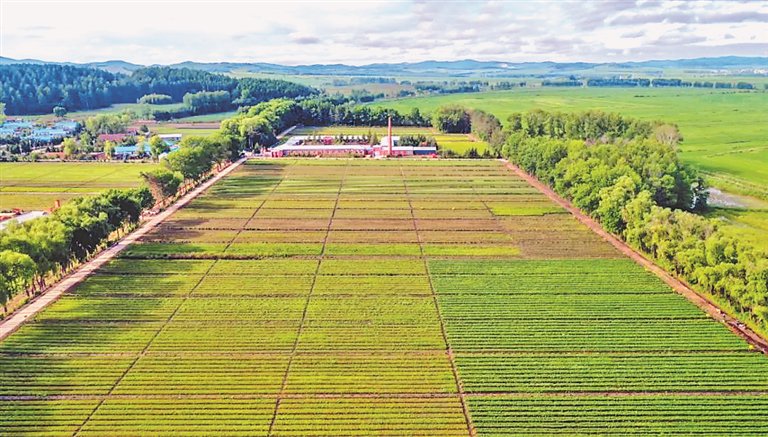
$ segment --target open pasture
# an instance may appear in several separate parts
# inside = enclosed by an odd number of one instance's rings
[[[609,245],[495,161],[338,160],[250,161],[213,187],[0,344],[0,429],[10,435],[122,435],[403,436],[485,436],[530,434],[765,433],[768,429],[764,411],[768,401],[768,358],[750,351],[747,344]]]
[[[92,194],[112,188],[130,188],[139,186],[141,182],[140,173],[156,168],[157,164],[133,163],[118,163],[50,162],[42,163],[33,162],[29,163],[0,163],[0,210],[9,210],[15,208],[26,210],[50,209],[56,200],[65,201],[75,197]]]

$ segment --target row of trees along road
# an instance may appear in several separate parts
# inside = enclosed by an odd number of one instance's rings
[[[659,122],[647,122],[599,112],[569,114],[534,111],[523,114],[513,114],[508,121],[502,153],[506,157],[553,188],[599,221],[608,230],[620,236],[632,246],[648,255],[664,267],[743,316],[764,332],[768,324],[768,255],[755,247],[720,230],[716,221],[696,214],[707,209],[707,191],[702,176],[679,161],[676,144],[683,139],[676,126]]]
[[[148,187],[128,190],[110,190],[97,195],[74,199],[48,216],[19,224],[12,224],[0,232],[0,303],[4,309],[9,300],[22,293],[29,295],[43,289],[48,282],[54,281],[101,249],[111,236],[119,237],[138,223],[142,211],[177,194],[179,187],[183,184],[191,186],[202,181],[217,166],[233,157],[233,149],[226,138],[217,135],[208,138],[188,137],[181,141],[179,150],[169,155],[162,168],[142,174]]]
[[[56,279],[79,263],[87,259],[102,246],[113,233],[122,233],[138,222],[142,210],[155,202],[147,188],[128,190],[110,190],[98,195],[74,199],[48,216],[19,224],[11,224],[0,233],[0,303],[4,308],[8,301],[20,293],[31,293],[44,287],[47,281]]]

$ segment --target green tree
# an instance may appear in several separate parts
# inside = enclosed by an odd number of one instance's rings
[[[471,129],[471,123],[470,116],[466,109],[460,106],[454,105],[438,107],[432,117],[432,125],[441,132],[450,133],[469,133]]]
[[[150,154],[156,162],[159,158],[159,155],[166,153],[170,150],[168,146],[163,139],[156,135],[149,138],[149,146]]]
[[[148,186],[156,203],[162,202],[165,199],[176,195],[184,177],[181,173],[171,171],[164,169],[157,169],[157,170],[141,173],[142,178],[144,179]]]
[[[633,177],[627,174],[620,177],[612,186],[601,189],[599,204],[594,214],[602,224],[609,232],[620,233],[624,231],[626,224],[622,216],[622,212],[626,206],[637,195],[637,185]]]
[[[114,158],[116,145],[114,142],[110,141],[105,141],[103,146],[103,150],[106,158],[108,159],[112,159]]]
[[[186,137],[179,143],[179,150],[167,156],[165,163],[167,168],[173,171],[182,174],[185,179],[195,181],[199,180],[203,175],[210,171],[214,163],[227,158],[228,151],[224,149],[224,146],[213,138],[195,137]]]
[[[31,284],[37,272],[36,265],[29,255],[8,250],[0,250],[0,302],[7,313],[7,302],[16,295],[27,290]]]
[[[80,152],[80,148],[76,141],[73,138],[69,137],[64,139],[62,143],[62,150],[66,158],[70,159],[77,156]]]
[[[53,109],[53,113],[56,117],[61,118],[62,118],[67,114],[67,110],[65,107],[61,106],[55,106]]]
[[[664,124],[656,127],[653,132],[654,138],[660,143],[664,145],[673,147],[678,145],[677,144],[682,141],[682,137],[676,125]]]
[[[84,146],[85,147],[91,147],[94,145],[95,141],[95,137],[87,130],[83,130],[80,135],[79,140],[80,140],[80,144]]]

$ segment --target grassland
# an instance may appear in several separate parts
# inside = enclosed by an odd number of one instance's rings
[[[83,121],[96,115],[111,113],[119,113],[127,111],[132,111],[140,114],[149,110],[178,110],[184,107],[184,103],[179,103],[164,105],[129,103],[124,103],[120,104],[116,104],[101,108],[91,110],[75,111],[67,113],[65,118],[79,121]],[[18,116],[21,118],[35,120],[42,122],[48,122],[53,121],[57,118],[52,114],[47,114],[43,115],[28,115]]]
[[[0,344],[0,427],[6,435],[188,435],[347,436],[385,435],[468,436],[472,427],[481,436],[532,434],[765,434],[768,430],[768,358],[750,351],[744,342],[609,245],[495,161],[441,161],[289,160],[249,162],[184,208],[115,261],[107,265]]]
[[[182,103],[177,103],[161,105],[151,104],[127,103],[111,105],[107,107],[90,110],[68,112],[64,118],[82,122],[91,117],[102,114],[113,113],[119,113],[127,111],[136,112],[140,116],[153,110],[160,111],[174,111],[184,109],[185,105]],[[229,118],[236,114],[236,111],[229,111],[216,113],[194,116],[180,118],[176,121],[185,122],[209,122],[220,121],[226,118]],[[13,116],[15,117],[38,121],[39,122],[53,122],[57,118],[52,114],[46,114],[44,115],[29,115]]]
[[[431,128],[409,127],[399,127],[393,127],[393,135],[416,135],[420,134],[434,137],[437,142],[440,149],[447,149],[459,154],[462,154],[472,148],[481,153],[487,150],[489,146],[486,142],[476,139],[469,135],[461,134],[446,134],[440,133]],[[352,135],[362,135],[370,133],[375,133],[380,136],[387,135],[387,127],[341,126],[330,126],[328,127],[305,127],[294,130],[292,134],[301,135],[337,135],[341,134]]]
[[[198,127],[191,124],[181,125],[174,123],[158,123],[150,128],[151,132],[155,134],[181,134],[184,136],[208,136],[213,135],[218,132],[218,128],[208,127]]]
[[[9,210],[13,208],[20,208],[24,210],[35,210],[51,208],[56,200],[66,201],[72,198],[94,193],[111,188],[127,188],[139,186],[141,181],[140,172],[155,168],[157,164],[125,163],[93,163],[56,162],[52,163],[0,163],[0,210]]]

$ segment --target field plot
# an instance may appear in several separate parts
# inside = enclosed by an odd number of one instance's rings
[[[611,247],[495,161],[444,161],[282,160],[249,162],[204,194],[0,344],[0,424],[3,434],[45,435],[446,436],[545,434],[763,434],[768,432],[768,358],[749,350],[747,344]]]
[[[26,210],[50,209],[56,200],[66,201],[72,198],[95,193],[112,188],[131,188],[139,186],[141,182],[140,173],[156,168],[156,164],[116,163],[94,163],[58,162],[54,163],[0,163],[0,210],[9,210],[17,207]]]

